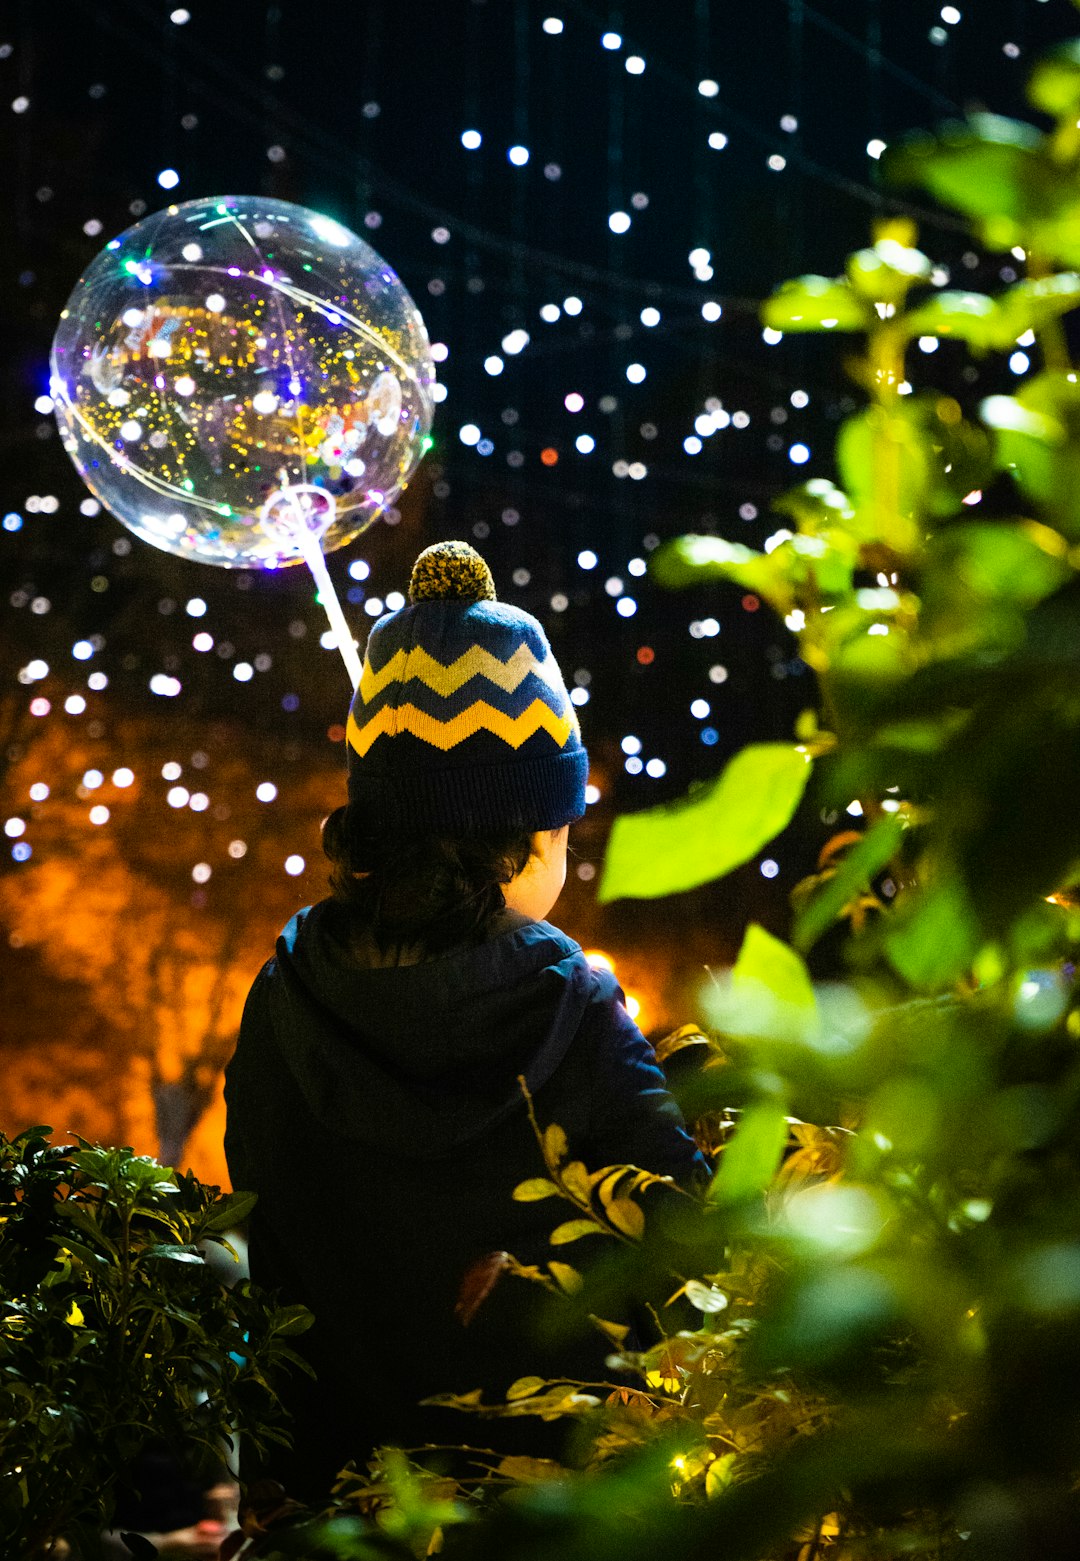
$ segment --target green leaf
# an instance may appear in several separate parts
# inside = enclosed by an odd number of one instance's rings
[[[885,945],[890,961],[901,976],[917,990],[930,991],[950,986],[969,970],[981,941],[978,919],[962,884],[955,878],[948,878],[917,892],[906,901],[903,911],[886,935]]]
[[[517,1454],[504,1456],[500,1459],[495,1472],[500,1476],[524,1485],[544,1484],[556,1478],[566,1477],[567,1471],[564,1466],[552,1460]]]
[[[919,133],[889,147],[881,160],[881,173],[887,183],[920,186],[942,202],[975,219],[985,242],[998,250],[1029,243],[1039,212],[1053,205],[1052,190],[1067,191],[1065,176],[1057,174],[1043,152],[1044,138],[1035,128],[1025,123],[988,114],[975,114],[965,122],[946,124],[938,135]]]
[[[760,1102],[745,1108],[734,1135],[725,1146],[708,1194],[712,1202],[735,1203],[761,1193],[770,1183],[779,1165],[787,1138],[787,1123],[782,1103]]]
[[[829,530],[852,518],[854,512],[846,494],[826,478],[813,478],[786,491],[772,502],[772,509],[795,520],[801,531],[812,534],[822,530]]]
[[[312,1325],[314,1317],[307,1307],[298,1304],[277,1309],[273,1315],[272,1330],[276,1336],[295,1336],[306,1332]]]
[[[976,349],[983,350],[1007,345],[1010,338],[1002,339],[1005,326],[1003,312],[995,299],[981,293],[948,291],[934,294],[904,317],[904,327],[912,337],[927,335],[963,340]],[[1021,334],[1026,327],[1022,326],[1017,334]]]
[[[1028,379],[1015,397],[989,397],[980,408],[982,416],[995,429],[998,463],[1010,469],[1021,489],[1043,507],[1048,518],[1071,539],[1080,536],[1080,384],[1066,372],[1047,371]]]
[[[644,1215],[639,1205],[629,1198],[621,1197],[612,1199],[605,1205],[605,1214],[612,1225],[622,1233],[634,1239],[640,1240],[644,1236],[645,1226]]]
[[[933,268],[930,259],[920,251],[893,238],[883,238],[869,248],[861,249],[848,257],[847,272],[854,291],[868,301],[900,305],[913,283],[928,279]]]
[[[561,1245],[568,1244],[584,1236],[604,1233],[603,1228],[595,1221],[591,1219],[579,1218],[562,1223],[553,1230],[549,1238],[550,1244],[555,1245]]]
[[[938,532],[929,543],[924,566],[923,599],[931,631],[937,621],[956,618],[958,630],[964,625],[979,630],[982,620],[981,607],[1005,603],[1031,608],[1072,578],[1073,571],[1066,558],[1067,544],[1059,532],[1035,522],[1001,522],[958,525]]]
[[[816,996],[807,970],[797,952],[756,924],[749,924],[735,964],[721,988],[705,995],[711,1020],[726,1034],[741,1037],[756,1037],[802,1044],[815,1040],[821,1027]]]
[[[550,1197],[560,1195],[560,1190],[553,1182],[546,1178],[530,1178],[515,1187],[512,1196],[514,1200],[525,1202],[537,1201]]]
[[[115,1262],[119,1263],[119,1250],[116,1245],[102,1230],[98,1222],[89,1211],[76,1202],[73,1198],[69,1199],[57,1205],[56,1210],[57,1215],[69,1221],[89,1240],[100,1246]]]
[[[790,823],[808,782],[812,763],[803,749],[786,744],[751,744],[734,757],[716,779],[705,784],[678,803],[616,818],[609,842],[597,899],[603,904],[620,898],[654,898],[687,890],[721,877],[750,859]]]
[[[552,1123],[545,1129],[542,1136],[544,1153],[548,1163],[558,1163],[564,1159],[568,1151],[568,1142],[565,1132],[560,1125]]]
[[[589,1202],[590,1188],[589,1174],[583,1162],[579,1161],[573,1161],[561,1167],[560,1175],[563,1186],[572,1196],[585,1203]]]
[[[10,1142],[13,1147],[24,1145],[34,1140],[49,1140],[54,1130],[50,1125],[34,1125],[20,1131]]]
[[[53,1235],[49,1239],[61,1249],[69,1252],[80,1259],[88,1268],[109,1267],[109,1260],[105,1255],[68,1236]]]
[[[225,1231],[237,1227],[247,1219],[258,1201],[258,1195],[252,1192],[237,1191],[219,1199],[213,1208],[209,1219],[203,1223],[202,1229],[209,1231]]]
[[[783,561],[772,554],[758,553],[744,545],[709,536],[686,535],[673,539],[654,554],[649,573],[659,584],[667,588],[679,588],[723,581],[729,581],[764,598],[781,614],[786,614],[795,603]]]
[[[524,1376],[513,1382],[506,1390],[505,1397],[508,1402],[528,1397],[542,1390],[547,1384],[544,1378],[534,1376]]]
[[[550,1273],[564,1293],[573,1294],[580,1290],[583,1282],[581,1274],[570,1265],[554,1260],[549,1260],[547,1266]]]
[[[791,941],[800,952],[808,950],[834,921],[849,902],[867,887],[870,881],[889,861],[897,850],[905,828],[896,815],[887,815],[876,822],[842,858],[835,873],[824,883],[797,918]]]
[[[148,1259],[163,1259],[175,1262],[191,1264],[202,1264],[204,1259],[197,1249],[190,1245],[176,1245],[165,1243],[146,1247],[139,1256]]]
[[[915,520],[926,496],[930,478],[927,452],[912,421],[902,408],[890,411],[880,406],[871,406],[844,420],[836,439],[836,460],[842,485],[857,513],[850,529],[863,541],[879,541],[901,554],[910,552],[919,540],[920,529]]]
[[[805,331],[863,331],[874,321],[873,310],[853,291],[846,279],[832,279],[811,273],[782,283],[761,306],[760,317],[766,327],[786,332]]]
[[[899,414],[909,423],[914,439],[920,444],[926,460],[927,486],[921,501],[932,516],[967,515],[962,503],[972,491],[988,488],[995,474],[992,440],[986,429],[980,424],[964,418],[959,403],[953,398],[933,391],[905,397],[899,405]]]
[[[1039,331],[1052,321],[1069,312],[1080,303],[1080,275],[1074,272],[1061,272],[1045,277],[1024,279],[1009,288],[997,298],[1002,325],[1003,338],[999,344],[1003,349],[1009,347],[1029,329]]]
[[[1025,406],[1016,397],[992,396],[981,402],[979,410],[983,421],[994,431],[997,461],[1000,468],[1011,470],[1022,492],[1041,503],[1049,503],[1055,496],[1058,470],[1057,453],[1065,443],[1065,430],[1055,418]]]
[[[1026,90],[1027,97],[1032,106],[1053,117],[1074,120],[1080,115],[1080,40],[1072,39],[1058,45],[1046,52],[1036,63],[1028,79]]]

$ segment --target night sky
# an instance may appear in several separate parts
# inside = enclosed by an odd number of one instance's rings
[[[501,596],[539,615],[577,697],[600,797],[576,835],[577,863],[561,916],[570,931],[604,938],[644,966],[675,937],[692,965],[708,943],[723,960],[750,914],[782,928],[790,885],[809,869],[827,830],[812,802],[790,833],[726,885],[659,906],[594,907],[595,869],[611,814],[678,797],[751,739],[785,738],[814,693],[791,637],[756,600],[733,589],[666,595],[649,584],[644,565],[657,541],[691,530],[718,533],[759,547],[781,524],[769,501],[807,476],[833,476],[831,438],[859,395],[843,374],[844,341],[763,338],[756,305],[779,280],[806,271],[836,272],[879,214],[907,211],[919,220],[921,244],[957,284],[992,290],[1011,277],[1009,256],[974,251],[955,219],[911,195],[879,190],[873,145],[980,107],[1029,118],[1020,90],[1033,52],[1078,30],[1068,0],[961,0],[956,8],[914,0],[636,0],[606,7],[553,0],[359,0],[356,4],[106,0],[10,1],[0,22],[0,271],[6,326],[0,377],[0,586],[5,604],[0,659],[7,759],[15,772],[50,723],[68,748],[88,743],[103,776],[144,762],[118,735],[151,726],[192,790],[189,733],[200,731],[211,781],[217,754],[251,747],[287,802],[290,777],[341,763],[348,683],[305,574],[226,571],[162,554],[81,504],[88,496],[62,448],[48,404],[48,349],[60,310],[82,270],[110,237],[173,199],[261,192],[317,209],[360,233],[395,267],[425,317],[446,396],[436,408],[435,444],[393,511],[329,562],[359,640],[428,542],[463,536],[488,557]],[[1015,382],[1004,357],[961,375],[962,349],[948,343],[908,361],[914,383],[946,387],[968,405]],[[56,845],[46,817],[58,789],[39,804],[8,789],[2,877],[30,871]],[[279,858],[304,857],[287,888],[297,904],[325,892],[311,820],[294,835],[284,806]],[[132,799],[146,831],[168,831],[177,809],[159,772]]]

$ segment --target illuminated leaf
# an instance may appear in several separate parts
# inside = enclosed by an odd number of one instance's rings
[[[291,1337],[304,1333],[312,1326],[314,1319],[312,1313],[303,1305],[296,1304],[279,1308],[275,1314],[274,1325],[274,1334]]]
[[[570,1243],[584,1236],[603,1233],[603,1228],[595,1220],[582,1218],[568,1221],[558,1226],[552,1231],[549,1240],[552,1245],[561,1245]]]
[[[804,1043],[814,1041],[820,1029],[820,1019],[816,997],[805,965],[796,951],[753,922],[747,929],[735,964],[719,986],[707,993],[710,1016],[720,1030],[732,1035]]]
[[[568,1141],[564,1130],[557,1124],[551,1124],[543,1132],[543,1144],[545,1156],[549,1163],[558,1163],[564,1158],[568,1150]]]
[[[609,1320],[593,1316],[590,1321],[617,1345],[622,1345],[630,1332],[629,1325],[613,1322]]]
[[[1004,323],[1002,311],[997,301],[987,295],[973,292],[944,291],[933,294],[904,317],[904,327],[912,337],[926,335],[963,340],[978,350],[1002,345]]]
[[[1054,46],[1037,60],[1027,82],[1027,98],[1034,107],[1053,117],[1076,119],[1080,113],[1080,40],[1072,39]]]
[[[949,878],[938,882],[912,896],[886,936],[886,949],[894,968],[917,990],[933,990],[950,986],[968,970],[978,949],[981,937],[978,919],[962,885],[957,879]]]
[[[1054,496],[1057,479],[1056,451],[1064,445],[1065,430],[1056,419],[1027,407],[1015,397],[995,395],[984,399],[979,409],[984,422],[994,431],[998,465],[1012,472],[1020,488],[1031,497],[1042,502],[1050,501]]]
[[[590,1190],[590,1183],[589,1174],[584,1164],[580,1161],[573,1161],[563,1166],[560,1171],[561,1180],[567,1191],[580,1201],[588,1202]]]
[[[546,1386],[545,1379],[535,1376],[525,1376],[514,1381],[507,1389],[505,1395],[507,1402],[528,1397],[538,1392]]]
[[[716,780],[706,783],[680,802],[616,818],[609,841],[598,898],[603,903],[622,898],[654,898],[687,890],[721,877],[752,858],[790,823],[809,779],[811,763],[806,751],[786,743],[751,744],[735,756]]]
[[[149,1259],[162,1259],[180,1263],[195,1264],[202,1264],[204,1260],[203,1256],[196,1248],[189,1246],[180,1246],[168,1244],[156,1244],[143,1250],[141,1257]]]
[[[593,1174],[591,1180],[598,1182],[598,1194],[602,1204],[606,1205],[613,1197],[615,1188],[626,1173],[627,1168],[622,1166],[613,1168],[609,1167]]]
[[[1080,303],[1080,276],[1073,272],[1060,272],[1049,276],[1023,279],[1006,290],[997,300],[1003,324],[1003,339],[1000,344],[1004,348],[1010,346],[1029,329],[1039,331],[1051,321],[1070,311]]]
[[[883,239],[868,248],[859,250],[849,256],[846,269],[852,288],[862,299],[899,306],[914,282],[927,280],[932,270],[932,261],[920,251],[895,239]]]
[[[880,406],[871,406],[845,419],[838,433],[835,454],[842,485],[857,513],[850,527],[861,540],[882,542],[900,554],[913,549],[920,535],[914,519],[921,507],[930,481],[927,453],[908,415],[902,409],[890,410]]]
[[[894,813],[878,820],[840,860],[835,873],[826,880],[797,918],[791,941],[800,952],[808,950],[835,920],[850,901],[867,887],[873,877],[892,859],[902,839],[904,826]]]
[[[853,511],[846,495],[826,478],[813,478],[786,491],[772,502],[773,511],[789,516],[797,522],[801,530],[812,533],[823,528],[835,528],[839,523],[852,517]]]
[[[685,1285],[686,1297],[696,1309],[706,1314],[715,1314],[727,1308],[729,1304],[728,1296],[716,1287],[691,1279]]]
[[[517,1201],[528,1202],[537,1201],[554,1196],[559,1196],[559,1189],[553,1182],[546,1178],[530,1178],[514,1187],[512,1197]]]
[[[236,1192],[223,1197],[212,1211],[209,1219],[202,1228],[208,1231],[221,1231],[233,1229],[243,1223],[250,1215],[258,1200],[257,1194],[250,1192]],[[170,1183],[164,1186],[171,1192],[176,1193],[178,1189]]]
[[[795,601],[783,560],[722,538],[689,534],[674,539],[657,550],[651,562],[650,575],[662,586],[674,589],[704,584],[713,581],[729,581],[764,598],[781,616],[790,611]]]
[[[568,1294],[574,1294],[581,1288],[582,1278],[579,1272],[570,1265],[553,1260],[548,1262],[547,1266],[550,1273],[564,1292]]]
[[[864,331],[874,319],[873,311],[853,290],[845,279],[834,279],[810,274],[783,282],[761,306],[760,317],[766,327],[786,332],[824,331]]]
[[[778,1103],[760,1102],[745,1108],[734,1135],[725,1146],[709,1192],[710,1199],[720,1203],[735,1203],[763,1192],[771,1181],[779,1165],[787,1137],[787,1124],[783,1106]]]
[[[639,1205],[627,1198],[614,1198],[606,1206],[605,1213],[611,1224],[622,1233],[636,1239],[640,1239],[644,1235],[645,1221],[643,1213]]]
[[[548,1481],[567,1474],[563,1466],[552,1460],[530,1457],[526,1455],[508,1455],[500,1459],[496,1470],[497,1474],[523,1484],[530,1484]]]
[[[730,1486],[738,1453],[730,1452],[717,1458],[710,1463],[706,1471],[705,1482],[706,1495],[711,1498],[720,1494]]]
[[[1043,151],[1044,138],[1034,127],[1022,122],[980,112],[961,123],[946,125],[938,136],[920,132],[889,147],[881,160],[882,175],[889,184],[917,184],[941,201],[977,220],[985,242],[997,249],[1030,243],[1038,213],[1052,204],[1054,187],[1060,187],[1061,198],[1068,199],[1066,175],[1059,177]]]

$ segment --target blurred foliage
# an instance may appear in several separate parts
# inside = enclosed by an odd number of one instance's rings
[[[0,1552],[13,1558],[49,1554],[64,1539],[87,1559],[104,1554],[99,1537],[115,1510],[118,1484],[147,1444],[164,1440],[197,1472],[216,1473],[228,1438],[243,1432],[258,1446],[288,1440],[274,1422],[279,1416],[273,1378],[284,1362],[304,1365],[286,1342],[312,1320],[303,1307],[277,1307],[246,1281],[227,1288],[201,1255],[208,1243],[234,1254],[225,1233],[245,1219],[255,1201],[252,1194],[227,1194],[125,1149],[49,1143],[49,1127],[33,1127],[11,1140],[0,1134]]]
[[[1080,42],[1037,63],[1029,90],[1046,130],[983,113],[891,147],[881,162],[885,179],[916,186],[964,215],[980,243],[1026,261],[1027,277],[996,296],[950,290],[907,220],[884,220],[839,276],[788,280],[762,307],[771,329],[844,333],[863,342],[845,366],[867,400],[837,431],[835,475],[806,481],[776,503],[787,524],[764,553],[711,537],[681,537],[654,556],[654,577],[671,588],[720,580],[756,592],[782,616],[818,680],[819,707],[801,716],[793,745],[752,749],[683,805],[620,820],[611,843],[604,895],[662,896],[748,861],[790,818],[811,767],[818,802],[862,821],[828,841],[814,874],[796,888],[792,943],[751,925],[734,966],[702,993],[702,1028],[684,1027],[662,1048],[690,1119],[717,1165],[705,1195],[691,1199],[629,1167],[586,1168],[554,1124],[539,1131],[547,1172],[515,1193],[571,1206],[551,1235],[557,1252],[579,1242],[595,1260],[511,1270],[560,1294],[559,1305],[611,1339],[610,1383],[518,1379],[500,1406],[468,1394],[453,1402],[477,1415],[572,1415],[579,1423],[580,1469],[526,1467],[477,1451],[475,1480],[449,1480],[414,1452],[346,1473],[320,1527],[252,1535],[260,1554],[347,1556],[450,1554],[471,1561],[694,1561],[699,1558],[1054,1558],[1080,1555],[1080,996],[1077,985],[1080,855],[1080,390],[1063,321],[1080,300]],[[980,358],[1024,347],[1037,361],[1014,395],[991,395],[974,411],[907,380],[907,349],[923,336],[956,340]],[[631,1335],[626,1313],[667,1286],[652,1344]],[[813,979],[828,937],[838,978]]]

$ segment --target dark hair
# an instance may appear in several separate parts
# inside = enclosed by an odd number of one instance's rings
[[[330,886],[334,899],[356,912],[359,931],[372,937],[377,945],[419,945],[428,956],[483,937],[492,918],[506,905],[501,888],[525,868],[531,854],[531,832],[519,829],[459,836],[425,835],[402,838],[373,831],[371,821],[348,804],[332,812],[323,824],[322,848],[331,863]]]

